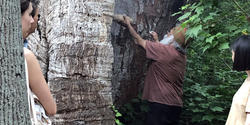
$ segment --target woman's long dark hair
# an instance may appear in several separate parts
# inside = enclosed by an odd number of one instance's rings
[[[234,52],[235,53],[233,66],[233,70],[242,71],[250,70],[250,35],[244,35],[242,36],[241,36],[237,39],[233,43],[231,46],[231,48]]]
[[[30,0],[20,0],[21,10],[21,12],[22,16],[24,12],[28,9],[30,2]]]

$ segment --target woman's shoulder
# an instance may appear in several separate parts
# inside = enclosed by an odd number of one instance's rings
[[[243,83],[240,88],[246,89],[246,91],[248,91],[250,95],[250,81],[246,79]]]
[[[24,52],[24,56],[26,60],[31,60],[36,59],[36,57],[32,51],[26,48],[23,48]]]
[[[246,83],[250,85],[250,79],[245,79],[244,83]]]

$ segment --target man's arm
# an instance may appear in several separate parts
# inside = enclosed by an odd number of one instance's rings
[[[146,45],[146,40],[142,39],[142,37],[135,31],[130,22],[128,17],[126,16],[124,16],[124,22],[127,26],[131,34],[135,39],[136,42],[145,49]]]

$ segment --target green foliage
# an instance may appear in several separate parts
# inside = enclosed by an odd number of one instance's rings
[[[125,104],[119,108],[119,112],[120,112],[124,115],[121,117],[117,117],[119,120],[120,121],[126,125],[144,125],[146,117],[145,119],[146,114],[148,111],[149,110],[147,102],[146,102],[141,99],[141,95],[137,95],[139,96],[133,99],[129,102]],[[121,124],[116,124],[119,125],[123,125]]]
[[[235,72],[231,70],[232,61],[231,60],[231,53],[229,50],[225,50],[220,53],[205,52],[201,49],[197,49],[196,46],[197,43],[192,43],[189,49],[188,53],[188,57],[187,72],[185,77],[184,86],[184,104],[181,121],[181,125],[224,125],[231,105],[232,98],[234,94],[243,81],[244,79],[240,77],[244,75],[241,73]]]
[[[197,42],[198,47],[201,47],[204,52],[208,50],[216,50],[219,52],[225,49],[228,49],[230,41],[231,41],[240,35],[250,33],[250,22],[247,22],[246,16],[247,16],[245,12],[250,12],[249,5],[250,5],[250,1],[244,0],[237,0],[237,4],[244,10],[242,10],[238,7],[233,0],[198,0],[200,1],[185,5],[181,9],[184,14],[180,16],[178,20],[185,22],[181,25],[184,27],[188,26],[189,28],[187,32],[187,37],[193,39],[193,42]],[[173,15],[181,14],[179,12]]]
[[[115,121],[116,125],[125,125],[121,122],[120,122],[119,118],[123,116],[122,115],[115,107],[116,106],[112,106],[112,110],[114,111],[115,115]]]
[[[186,5],[181,8],[184,14],[178,18],[185,23],[182,24],[183,27],[189,27],[186,36],[193,39],[188,52],[187,72],[186,74],[184,84],[184,107],[181,120],[181,125],[224,125],[230,108],[233,95],[242,83],[245,77],[242,73],[235,72],[231,70],[232,63],[231,58],[231,53],[229,49],[230,42],[239,36],[250,32],[250,22],[247,22],[246,15],[233,1],[227,0],[199,0],[199,1]],[[250,1],[242,0],[237,0],[237,2],[241,8],[244,8],[245,12],[250,12],[249,5],[250,5]]]

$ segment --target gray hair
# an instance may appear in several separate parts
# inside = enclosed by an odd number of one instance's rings
[[[175,25],[175,27],[177,27],[181,25],[182,23],[178,21],[177,21]]]
[[[21,10],[21,15],[23,15],[25,11],[29,8],[29,5],[31,1],[29,0],[20,0]]]

